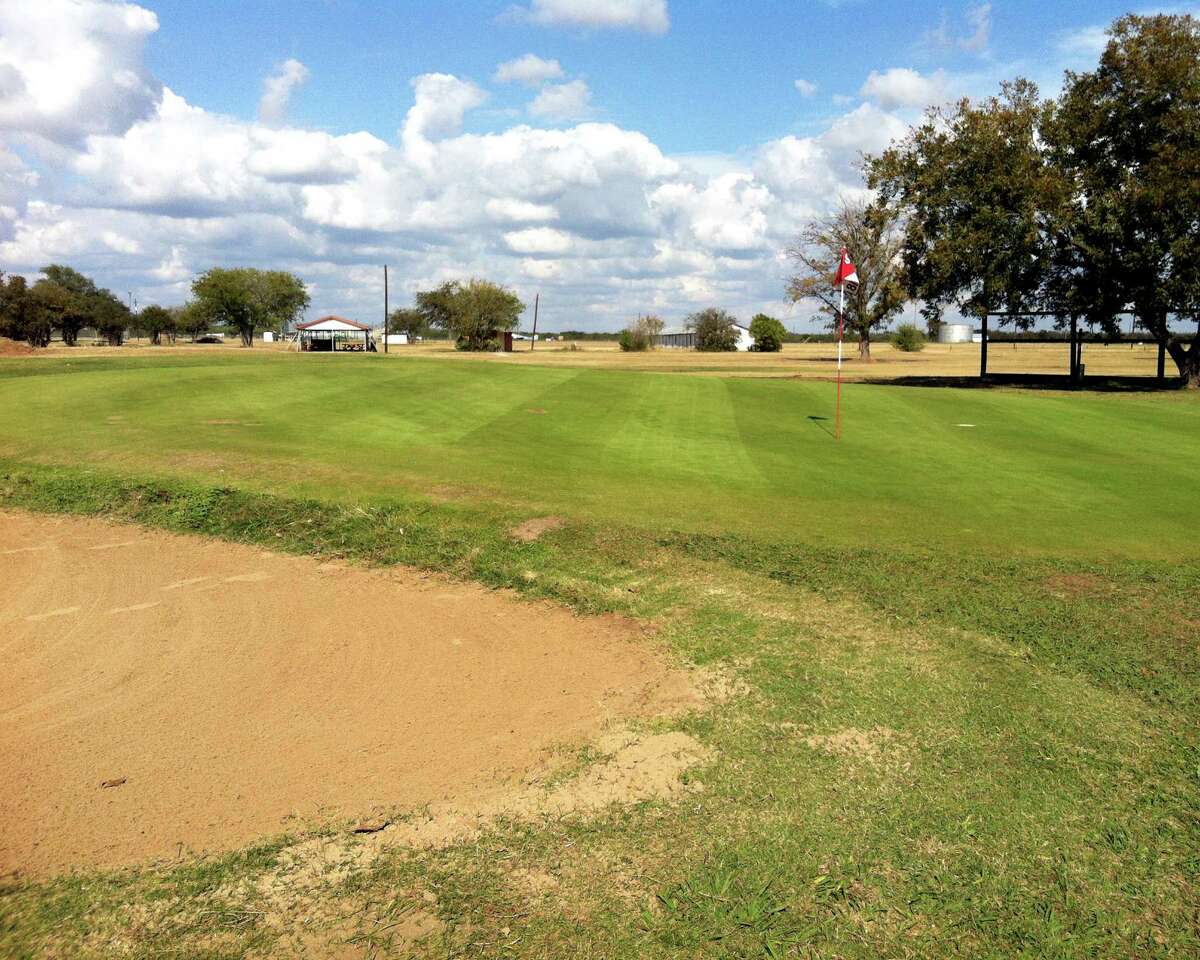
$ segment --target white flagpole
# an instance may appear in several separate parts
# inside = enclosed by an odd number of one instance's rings
[[[844,298],[845,280],[839,286],[840,293],[837,356],[837,396],[835,418],[835,439],[840,440],[841,426],[840,401],[841,394],[843,351]]]

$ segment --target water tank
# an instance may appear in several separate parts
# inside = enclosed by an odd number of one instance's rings
[[[973,327],[971,323],[959,322],[944,322],[939,329],[938,338],[939,343],[968,343],[972,342]]]

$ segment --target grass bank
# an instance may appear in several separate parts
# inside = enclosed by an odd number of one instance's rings
[[[256,881],[277,871],[291,841],[281,838],[239,855],[177,866],[8,886],[0,897],[0,952],[13,956],[243,957],[304,948],[303,937],[317,933],[364,956],[607,957],[730,956],[1179,956],[1200,952],[1196,885],[1200,870],[1200,750],[1196,727],[1197,659],[1195,605],[1200,566],[1193,562],[997,556],[985,551],[824,546],[773,537],[684,533],[578,518],[531,544],[507,536],[528,510],[483,500],[443,503],[401,494],[359,505],[280,495],[240,485],[11,461],[0,464],[0,507],[93,515],[369,564],[410,564],[568,604],[582,612],[618,612],[651,622],[680,657],[701,664],[723,664],[747,684],[742,696],[679,723],[714,752],[685,802],[616,808],[595,819],[500,825],[477,841],[431,851],[392,849],[361,870],[328,876],[296,895],[296,915],[279,918]],[[428,915],[428,935],[416,940],[402,920]],[[300,914],[320,900],[320,930],[304,927]]]

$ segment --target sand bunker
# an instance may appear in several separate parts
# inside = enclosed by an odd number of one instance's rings
[[[695,704],[692,683],[617,621],[577,619],[566,611],[415,573],[370,571],[273,554],[252,547],[175,536],[97,521],[0,513],[0,656],[0,751],[6,770],[0,781],[0,872],[42,875],[77,866],[106,866],[234,848],[262,836],[333,818],[360,818],[430,804],[467,804],[521,778],[554,744],[597,737],[612,720]]]

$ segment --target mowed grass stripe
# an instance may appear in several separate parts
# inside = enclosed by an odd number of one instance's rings
[[[47,462],[89,462],[240,483],[284,493],[358,501],[411,491],[459,489],[562,514],[686,531],[732,532],[837,545],[888,544],[1078,555],[1187,556],[1194,544],[1181,520],[1192,507],[1190,489],[1200,447],[1200,404],[1176,395],[1049,394],[1024,391],[893,387],[856,384],[846,387],[843,442],[832,441],[833,384],[811,381],[738,379],[386,357],[316,357],[233,351],[205,358],[147,357],[0,362],[0,455]]]

